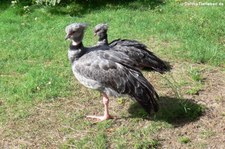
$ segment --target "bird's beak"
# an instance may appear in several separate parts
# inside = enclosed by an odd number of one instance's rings
[[[96,34],[98,33],[94,33],[94,36],[98,35]]]
[[[66,40],[69,38],[69,34],[68,33],[65,37],[65,41]]]

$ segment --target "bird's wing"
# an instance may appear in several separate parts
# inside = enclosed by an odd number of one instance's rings
[[[102,87],[97,88],[104,92],[113,91],[119,94],[125,94],[129,95],[137,100],[138,103],[143,106],[143,107],[149,114],[152,110],[157,111],[158,109],[158,105],[156,99],[157,101],[158,96],[153,87],[144,77],[139,71],[129,68],[121,64],[111,60],[106,56],[101,56],[104,54],[102,53],[98,53],[98,51],[93,52],[95,53],[89,53],[80,58],[76,63],[75,67],[74,68],[78,73],[88,80],[92,80],[99,83],[98,84]]]
[[[109,60],[115,62],[116,62],[123,65],[127,67],[131,67],[131,68],[139,70],[140,69],[135,66],[139,65],[139,62],[137,60],[129,58],[131,57],[125,53],[123,49],[119,49],[124,47],[119,46],[111,47],[110,47],[106,45],[102,46],[100,46],[92,47],[90,51],[90,53],[93,52],[100,57],[100,58]]]
[[[140,67],[149,68],[150,70],[154,70],[161,73],[165,72],[170,70],[170,67],[165,64],[165,62],[158,57],[152,52],[148,50],[147,46],[135,40],[121,39],[120,39],[112,41],[109,45],[110,47],[118,51],[122,51],[126,53],[130,58],[131,59],[136,61],[138,65],[136,66],[138,67]]]
[[[147,50],[147,46],[145,44],[138,42],[140,41],[125,39],[117,39],[115,40],[114,40],[110,43],[108,44],[112,47],[117,45],[124,46],[133,46],[141,49],[149,51]]]
[[[106,51],[93,51],[82,56],[75,64],[74,70],[75,68],[77,72],[78,72],[83,76],[87,78],[95,80],[103,84],[104,85],[114,82],[114,83],[110,85],[115,85],[116,81],[114,79],[118,78],[119,76],[124,77],[125,77],[125,74],[123,69],[125,68],[126,64],[122,64],[125,62],[123,61],[128,61],[124,63],[126,63],[129,64],[129,62],[132,63],[134,63],[131,61],[126,59],[126,56],[123,57],[123,54],[118,53],[120,52]],[[130,64],[131,68],[132,64]]]

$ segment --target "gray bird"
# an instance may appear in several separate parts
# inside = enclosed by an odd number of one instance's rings
[[[145,110],[149,114],[153,111],[158,111],[158,105],[157,103],[158,95],[151,84],[147,80],[138,69],[132,68],[133,62],[125,53],[119,52],[114,49],[107,46],[97,46],[88,48],[83,46],[82,41],[84,33],[86,26],[84,23],[74,23],[69,25],[65,28],[66,34],[65,39],[70,39],[71,41],[70,47],[68,52],[68,56],[70,61],[72,65],[72,70],[75,76],[80,83],[89,88],[97,90],[101,93],[103,97],[104,111],[104,116],[86,116],[92,118],[96,118],[102,121],[113,117],[109,114],[108,103],[109,105],[109,100],[108,96],[113,96],[117,97],[121,95],[128,95],[136,100]]]
[[[116,47],[115,49],[120,51],[124,53],[129,56],[130,59],[137,62],[137,64],[135,67],[142,69],[152,70],[161,73],[163,73],[170,70],[170,66],[166,64],[165,63],[165,62],[156,56],[155,57],[154,53],[148,50],[147,46],[139,42],[134,40],[124,39],[118,39],[114,40],[110,43],[108,43],[107,33],[108,27],[108,25],[106,24],[99,24],[95,26],[94,30],[94,34],[98,36],[99,38],[97,44],[98,45],[109,45],[112,49],[112,47]]]

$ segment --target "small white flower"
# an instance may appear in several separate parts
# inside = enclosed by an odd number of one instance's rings
[[[24,8],[23,6],[24,10],[28,9],[29,6],[24,6]]]

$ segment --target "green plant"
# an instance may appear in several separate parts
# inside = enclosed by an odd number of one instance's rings
[[[150,140],[152,141],[147,141],[140,143],[135,144],[134,148],[137,149],[156,149],[158,145],[159,147],[160,144],[158,140]]]
[[[162,77],[166,80],[166,81],[169,87],[171,87],[171,88],[176,96],[178,98],[182,98],[182,95],[181,95],[177,81],[175,79],[172,74],[169,74],[169,77],[165,76]]]
[[[197,95],[199,92],[200,91],[202,90],[202,86],[200,85],[196,85],[196,86],[189,88],[191,89],[186,90],[186,93],[190,95]]]
[[[202,82],[203,79],[201,75],[201,70],[197,69],[199,68],[194,68],[192,66],[189,72],[190,75],[193,80],[197,82]]]
[[[186,144],[190,142],[192,140],[190,138],[186,136],[183,136],[179,138],[179,141],[182,143]]]

